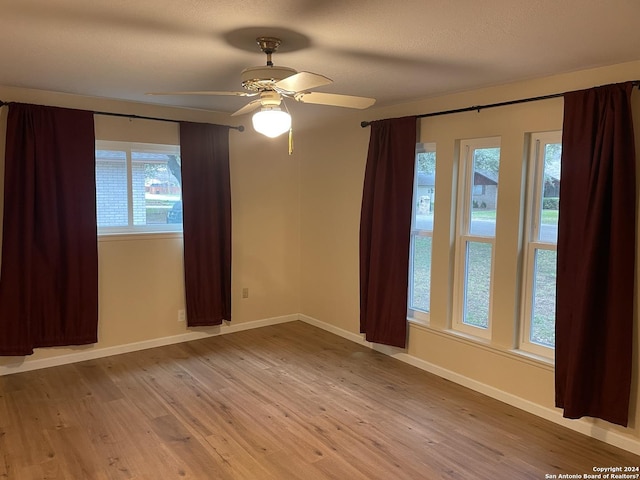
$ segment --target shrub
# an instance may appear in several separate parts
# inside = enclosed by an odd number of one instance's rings
[[[543,198],[543,203],[542,207],[543,209],[554,210],[558,210],[559,208],[559,198],[557,197],[545,197],[547,198]]]

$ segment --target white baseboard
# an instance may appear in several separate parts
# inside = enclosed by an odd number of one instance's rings
[[[428,372],[436,375],[532,414],[575,431],[628,451],[637,455],[640,454],[640,440],[629,437],[596,425],[589,419],[572,420],[564,418],[560,410],[545,407],[478,381],[405,353],[400,349],[371,343],[366,341],[363,335],[350,332],[308,316],[300,314],[299,319],[304,322],[385,354]]]
[[[109,347],[102,348],[93,346],[70,347],[78,350],[77,352],[46,358],[30,360],[27,356],[20,361],[12,364],[0,365],[0,376],[58,366],[94,359],[174,344],[216,336],[298,320],[299,316],[295,314],[282,316],[241,323],[225,322],[221,326],[207,327],[199,327],[195,330],[182,334]]]
[[[370,348],[373,348],[374,344],[366,341],[362,334],[353,333],[309,316],[303,314],[299,314],[298,319],[306,323],[317,327],[341,337]]]

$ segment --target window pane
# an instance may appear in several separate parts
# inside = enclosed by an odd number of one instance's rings
[[[530,341],[539,344],[553,348],[555,344],[555,311],[556,289],[556,250],[536,249],[532,316],[531,320]]]
[[[414,201],[412,215],[411,260],[411,268],[409,274],[409,299],[408,304],[409,314],[420,319],[422,313],[427,314],[430,308],[431,254],[435,198],[436,153],[434,144],[416,144],[415,172],[413,197]]]
[[[471,216],[469,226],[469,233],[473,235],[491,236],[495,236],[495,230],[498,184],[498,175],[500,159],[500,148],[479,148],[474,150],[473,165],[472,191],[470,208]]]
[[[156,153],[132,151],[132,184],[134,225],[166,224],[171,223],[171,216],[175,211],[177,207],[181,207],[181,197],[180,184],[177,178],[172,174],[168,164],[171,155]]]
[[[416,165],[416,176],[417,176],[415,197],[416,203],[414,210],[414,229],[419,230],[433,231],[433,214],[435,202],[435,176],[436,152],[422,152],[417,154]]]
[[[539,241],[553,243],[557,243],[557,231],[559,202],[560,180],[561,150],[561,143],[545,144],[543,176],[544,180],[542,188],[540,218]]]
[[[430,306],[430,295],[431,263],[432,237],[416,236],[415,235],[413,244],[413,277],[410,282],[412,291],[410,296],[411,300],[410,308],[423,311],[428,313]]]
[[[111,150],[96,150],[96,186],[97,220],[98,227],[121,226],[128,226],[127,188],[127,173],[126,152]]]
[[[467,242],[466,247],[466,267],[464,289],[464,304],[463,323],[487,329],[489,321],[489,308],[491,265],[492,246],[490,243],[474,242]]]

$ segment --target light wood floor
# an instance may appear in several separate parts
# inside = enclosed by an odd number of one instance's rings
[[[640,458],[538,418],[303,323],[295,322],[55,368],[0,377],[0,479],[208,479],[337,479],[344,480],[383,479],[544,479],[546,474],[590,474],[594,466],[639,466]]]

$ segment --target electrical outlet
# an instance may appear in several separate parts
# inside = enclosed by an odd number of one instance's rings
[[[242,290],[242,298],[245,299],[249,297],[249,289],[246,287],[245,286]]]
[[[178,309],[178,322],[185,322],[186,320],[186,312],[184,309],[180,309],[179,311]]]

